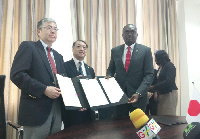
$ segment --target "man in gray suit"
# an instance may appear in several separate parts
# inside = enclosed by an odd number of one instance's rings
[[[125,42],[125,44],[116,47],[111,50],[111,58],[109,66],[107,70],[107,77],[112,77],[114,76],[116,80],[122,89],[127,95],[129,97],[128,104],[126,104],[120,105],[115,107],[115,110],[114,117],[125,117],[129,116],[129,112],[131,112],[137,108],[139,108],[145,111],[148,100],[147,93],[148,89],[152,82],[154,72],[152,55],[151,50],[150,48],[140,44],[137,44],[136,41],[138,35],[136,26],[135,26],[131,24],[127,24],[123,29],[123,33],[122,36]]]

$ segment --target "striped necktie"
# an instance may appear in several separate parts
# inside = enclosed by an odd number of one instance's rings
[[[51,49],[52,48],[48,47],[47,46],[48,56],[52,70],[54,74],[57,74],[57,71],[54,60],[53,59],[51,56],[50,51],[51,53]]]

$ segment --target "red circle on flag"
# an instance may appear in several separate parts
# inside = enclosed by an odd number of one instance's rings
[[[191,116],[195,116],[199,115],[200,111],[200,105],[198,101],[196,100],[191,100],[189,106],[188,110],[188,114]]]

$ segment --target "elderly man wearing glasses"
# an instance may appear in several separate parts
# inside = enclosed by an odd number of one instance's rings
[[[63,58],[60,54],[51,48],[52,44],[56,41],[58,28],[56,22],[52,19],[48,18],[44,18],[38,22],[37,27],[37,34],[40,40],[36,42],[29,41],[25,41],[21,43],[17,52],[14,59],[11,70],[10,77],[12,81],[21,91],[20,105],[19,110],[18,123],[24,127],[24,139],[43,139],[52,134],[61,130],[61,103],[60,90],[57,85],[55,77],[55,74],[65,74],[65,70],[63,64],[64,63]]]

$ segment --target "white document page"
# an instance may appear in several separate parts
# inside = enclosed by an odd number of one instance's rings
[[[100,86],[97,80],[95,79],[80,79],[80,81],[82,85],[84,91],[89,103],[90,107],[104,105],[109,104],[109,102],[107,101],[106,97],[103,92],[103,91]]]
[[[83,106],[81,105],[78,97],[72,82],[71,79],[71,78],[60,76],[62,75],[57,74],[56,75],[58,82],[59,85],[61,90],[61,95],[62,95],[65,106],[81,107]]]
[[[115,103],[120,101],[120,100],[124,94],[124,93],[117,82],[114,77],[107,79],[103,78],[99,78],[100,81],[108,97],[111,102],[111,103]]]

